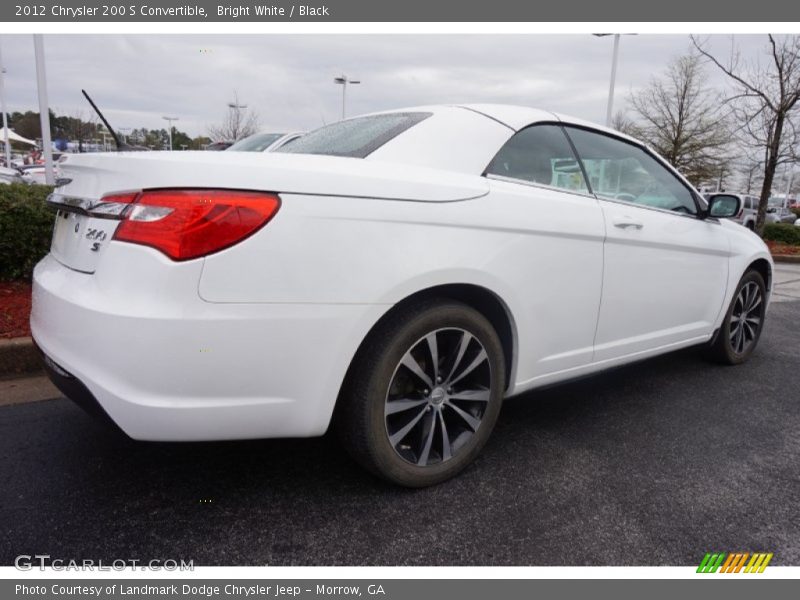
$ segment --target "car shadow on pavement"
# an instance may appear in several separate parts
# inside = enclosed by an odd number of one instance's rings
[[[692,348],[507,400],[492,438],[477,461],[456,478],[433,488],[406,491],[369,476],[344,453],[331,433],[316,439],[194,443],[142,443],[103,427],[66,400],[56,400],[6,407],[0,426],[0,455],[3,459],[0,511],[9,542],[0,553],[0,565],[13,563],[12,547],[70,558],[183,557],[204,564],[500,565],[695,564],[709,547],[775,552],[776,565],[800,561],[799,531],[792,505],[800,491],[796,468],[800,459],[798,399],[781,391],[800,380],[787,340],[795,339],[797,326],[789,313],[743,368],[710,367]]]

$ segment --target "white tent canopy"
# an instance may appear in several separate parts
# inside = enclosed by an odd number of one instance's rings
[[[0,128],[0,143],[4,144],[6,139],[7,134],[9,142],[16,142],[25,144],[35,146],[38,144],[33,140],[28,139],[19,135],[10,129],[6,133],[6,128]]]

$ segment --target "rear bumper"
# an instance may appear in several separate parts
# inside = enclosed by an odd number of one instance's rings
[[[44,370],[51,381],[65,396],[83,409],[89,414],[113,428],[119,429],[97,400],[83,383],[66,371],[41,351],[34,341],[34,345],[41,355]]]
[[[35,269],[31,331],[42,352],[72,378],[56,372],[54,381],[66,395],[81,403],[97,406],[130,437],[141,440],[166,441],[216,440],[277,437],[303,437],[321,435],[327,429],[341,382],[360,341],[387,307],[380,305],[236,304],[209,304],[198,297],[196,284],[202,264],[185,263],[178,268],[197,273],[175,273],[170,281],[195,280],[179,294],[167,284],[160,287],[138,280],[135,291],[120,284],[106,285],[101,276],[83,274],[67,268],[48,255]],[[150,252],[139,248],[123,251]]]

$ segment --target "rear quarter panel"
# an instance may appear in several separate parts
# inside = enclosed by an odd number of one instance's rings
[[[603,220],[595,199],[543,190],[535,192],[541,204],[534,209],[528,188],[492,181],[492,192],[486,197],[461,202],[433,203],[284,195],[281,210],[265,229],[237,246],[206,258],[198,292],[205,301],[220,303],[276,303],[381,304],[390,306],[421,290],[445,284],[473,284],[493,292],[506,306],[518,340],[516,381],[528,381],[545,372],[553,372],[589,362],[601,287]]]

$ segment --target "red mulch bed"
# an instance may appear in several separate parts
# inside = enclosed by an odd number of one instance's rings
[[[13,282],[0,282],[0,338],[10,338],[30,336],[29,318],[31,307],[31,283],[15,281]]]
[[[784,243],[769,241],[765,241],[770,251],[773,256],[778,255],[800,255],[800,246],[789,245]]]

